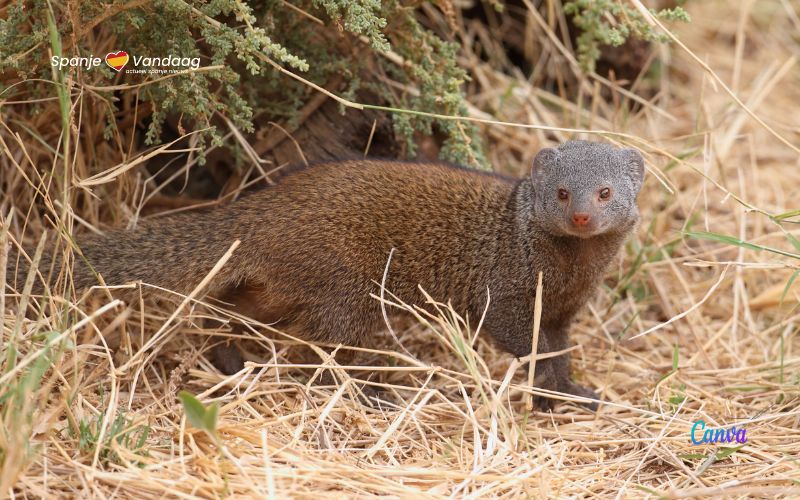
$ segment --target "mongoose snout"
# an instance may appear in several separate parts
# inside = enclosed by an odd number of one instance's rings
[[[590,223],[591,215],[587,212],[575,212],[572,216],[572,220],[574,225],[579,227],[588,225],[589,221]]]

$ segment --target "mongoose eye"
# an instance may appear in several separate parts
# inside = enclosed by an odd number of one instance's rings
[[[599,198],[602,200],[606,200],[610,198],[610,189],[608,188],[604,188],[600,190],[599,194]]]
[[[567,190],[562,188],[558,190],[558,198],[561,200],[567,200],[569,196],[569,194]]]

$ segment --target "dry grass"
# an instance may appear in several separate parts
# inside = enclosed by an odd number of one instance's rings
[[[599,391],[608,402],[595,414],[566,403],[551,414],[525,410],[529,389],[518,361],[490,347],[480,332],[468,331],[456,313],[441,305],[439,316],[420,315],[415,324],[395,329],[410,358],[388,336],[358,359],[365,367],[343,366],[320,347],[297,348],[298,342],[254,324],[252,334],[262,360],[230,378],[220,375],[205,358],[211,345],[232,332],[225,308],[196,299],[124,304],[98,294],[75,301],[52,297],[42,307],[22,290],[3,294],[0,448],[0,495],[121,497],[326,496],[660,496],[797,497],[800,493],[800,351],[800,285],[785,288],[800,262],[790,237],[800,233],[790,217],[781,226],[768,216],[800,209],[800,74],[797,63],[800,8],[789,1],[689,2],[693,23],[675,29],[687,52],[675,44],[660,50],[666,69],[655,86],[659,93],[633,113],[622,110],[620,93],[601,101],[602,85],[588,77],[578,104],[535,88],[465,54],[464,63],[471,71],[470,97],[475,118],[546,126],[536,131],[505,125],[484,125],[494,166],[523,175],[536,148],[571,136],[563,127],[626,133],[606,137],[644,150],[651,174],[640,199],[644,223],[609,273],[607,284],[573,326],[575,378]],[[128,152],[130,136],[102,141],[102,107],[96,93],[77,82],[65,104],[74,124],[64,140],[58,101],[0,103],[0,167],[9,190],[1,195],[0,206],[14,217],[2,226],[0,241],[23,234],[34,244],[48,227],[51,235],[135,221],[145,179],[139,168],[113,170],[101,200],[81,189],[65,194],[61,187],[96,174],[95,162],[106,167],[132,161],[146,152]],[[715,427],[732,423],[747,428],[748,443],[737,450],[689,443],[690,426],[700,419]],[[214,434],[188,426],[176,393],[184,389],[221,406]],[[60,172],[44,186],[48,211],[29,210],[38,180],[34,165]],[[687,232],[710,232],[781,250],[783,254],[683,235]],[[387,402],[369,407],[358,393],[363,383],[386,389]],[[714,80],[717,75],[774,133],[758,123]],[[313,383],[326,370],[339,381],[330,387]],[[709,65],[716,76],[706,73],[694,57]],[[24,318],[14,313],[23,300]]]

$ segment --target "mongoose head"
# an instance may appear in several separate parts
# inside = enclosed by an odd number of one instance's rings
[[[533,218],[542,228],[555,235],[586,238],[612,231],[626,230],[632,228],[639,218],[636,197],[642,185],[645,170],[642,155],[636,149],[621,149],[607,144],[584,141],[569,141],[556,148],[543,148],[535,157],[531,173],[533,192]]]

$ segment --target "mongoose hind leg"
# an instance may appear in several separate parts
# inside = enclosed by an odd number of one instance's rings
[[[220,295],[221,300],[232,305],[233,311],[263,323],[271,324],[278,330],[303,340],[337,345],[362,346],[370,335],[380,328],[380,319],[379,310],[366,298],[363,303],[353,302],[355,298],[351,297],[341,300],[330,300],[322,303],[318,297],[304,297],[302,293],[285,293],[273,286],[268,288],[259,284],[247,284],[226,291]],[[236,373],[244,367],[244,360],[240,352],[230,341],[216,346],[212,354],[212,359],[216,367],[226,374]],[[354,359],[352,351],[344,350],[337,353],[337,362],[346,364]],[[233,325],[240,334],[246,329]],[[327,378],[322,383],[326,385],[334,380]],[[314,307],[307,306],[314,303]]]
[[[262,323],[271,324],[281,322],[284,317],[296,314],[297,308],[292,306],[290,301],[285,298],[281,299],[277,296],[270,297],[263,286],[247,284],[227,289],[218,295],[220,300],[230,305],[234,312]],[[232,338],[215,345],[211,352],[211,360],[213,365],[225,375],[231,375],[240,371],[244,368],[244,358],[238,347],[238,342]],[[248,331],[243,325],[235,322],[232,330],[241,335]]]
[[[292,324],[287,324],[285,329],[281,328],[281,321],[275,326],[301,339],[328,344],[323,350],[330,354],[335,351],[335,363],[331,363],[331,368],[323,368],[313,383],[319,386],[333,386],[337,387],[346,382],[350,373],[344,374],[334,366],[351,366],[364,364],[364,353],[349,349],[337,349],[338,345],[354,347],[369,345],[368,339],[379,327],[379,316],[371,314],[364,314],[364,310],[349,304],[329,302],[321,307],[301,310],[293,319]],[[368,384],[359,384],[353,385],[355,398],[362,403],[374,408],[380,406],[380,402],[392,399],[383,391]],[[315,356],[313,363],[322,363],[326,361]]]
[[[244,359],[237,347],[232,341],[225,341],[213,347],[211,353],[211,361],[213,365],[225,375],[232,375],[244,368]]]

